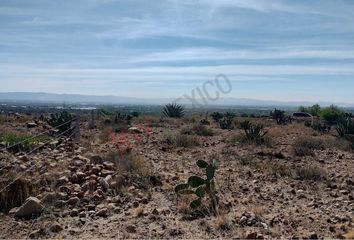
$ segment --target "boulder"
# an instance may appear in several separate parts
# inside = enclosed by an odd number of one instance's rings
[[[23,205],[19,207],[15,214],[16,217],[23,218],[31,218],[39,216],[43,209],[44,208],[40,201],[40,200],[35,197],[31,197],[27,198]]]
[[[142,133],[144,132],[140,129],[136,127],[130,127],[129,130],[130,131],[134,133]]]
[[[27,122],[27,128],[33,128],[37,127],[37,124],[33,122],[29,122],[28,124]]]

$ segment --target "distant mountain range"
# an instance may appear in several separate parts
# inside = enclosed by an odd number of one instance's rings
[[[93,104],[128,104],[161,105],[175,101],[175,98],[139,98],[116,96],[109,95],[107,96],[87,95],[75,94],[59,94],[39,92],[0,92],[0,102],[20,102],[43,103],[70,103]],[[210,106],[257,106],[261,107],[278,106],[283,106],[296,107],[302,105],[306,106],[316,104],[313,102],[306,102],[302,101],[296,102],[285,102],[279,101],[261,100],[242,98],[221,98],[215,101],[209,101],[206,103]],[[333,104],[343,107],[353,108],[354,104],[346,103],[317,102],[322,106],[327,106]],[[183,98],[177,102],[189,106],[187,105],[192,105],[191,99]],[[200,99],[194,99],[200,103],[204,102]]]

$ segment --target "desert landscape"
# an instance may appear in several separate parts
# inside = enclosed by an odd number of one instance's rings
[[[137,113],[127,114],[101,109],[94,115],[90,113],[72,114],[65,111],[49,114],[1,113],[0,118],[1,124],[0,195],[1,215],[0,238],[174,238],[184,239],[217,238],[264,239],[277,238],[305,239],[338,238],[353,238],[354,196],[354,161],[352,136],[353,132],[353,121],[351,115],[334,106],[322,109],[314,119],[292,117],[290,113],[275,109],[267,116],[242,116],[229,112],[216,112],[208,114],[192,113],[185,114],[182,105],[167,104],[159,116]],[[329,124],[334,118],[345,116],[345,121]],[[79,115],[80,137],[77,131],[77,119]],[[312,108],[299,109],[309,112]],[[340,128],[346,132],[341,136]]]
[[[354,0],[69,0],[0,0],[0,239],[354,239]]]

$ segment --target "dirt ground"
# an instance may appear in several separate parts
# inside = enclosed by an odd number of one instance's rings
[[[58,142],[44,146],[41,150],[27,156],[0,151],[0,172],[2,187],[11,180],[18,178],[28,181],[35,186],[27,192],[39,199],[44,208],[39,216],[29,219],[16,218],[14,211],[0,213],[0,238],[140,238],[177,238],[181,239],[240,238],[258,239],[283,238],[313,239],[318,238],[353,238],[354,222],[354,155],[333,133],[327,134],[319,133],[299,123],[279,126],[269,119],[251,121],[262,121],[269,131],[267,144],[243,143],[231,140],[243,134],[241,129],[222,130],[214,123],[205,127],[213,131],[213,136],[203,136],[191,135],[196,142],[186,146],[176,146],[168,142],[169,136],[178,136],[183,128],[193,125],[190,120],[163,120],[143,118],[132,122],[138,130],[125,133],[115,133],[100,125],[91,130],[84,121],[81,128],[81,139],[78,144],[64,137]],[[219,202],[219,214],[215,215],[209,211],[201,211],[208,208],[209,198],[203,199],[203,205],[199,210],[189,209],[189,203],[193,196],[178,196],[174,190],[175,186],[186,181],[192,175],[204,176],[203,170],[196,165],[197,160],[211,161],[216,158],[221,164],[215,174],[216,191]],[[322,143],[321,147],[304,156],[293,151],[295,142],[303,138],[316,139]],[[45,130],[44,123],[28,130],[25,122],[1,122],[1,131],[30,132],[34,134]],[[120,155],[115,158],[113,153]]]

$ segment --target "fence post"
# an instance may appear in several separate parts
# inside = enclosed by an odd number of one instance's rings
[[[78,112],[76,115],[75,131],[75,141],[78,142],[80,141],[80,115]]]
[[[89,126],[90,128],[94,128],[95,126],[95,110],[92,110],[91,113],[91,120]]]

